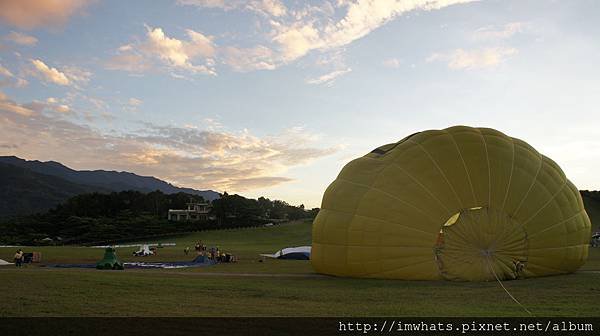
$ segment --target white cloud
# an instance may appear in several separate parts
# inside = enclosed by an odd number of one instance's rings
[[[187,42],[166,36],[161,28],[148,28],[147,37],[147,42],[141,48],[147,53],[156,56],[171,66],[185,68],[183,69],[197,70],[198,67],[190,63],[191,58],[204,52],[206,57],[212,55],[214,49],[211,44],[210,40],[199,33],[188,30],[188,36],[189,34],[192,42]]]
[[[35,70],[35,74],[36,74],[40,77],[46,81],[65,86],[70,84],[69,80],[65,74],[57,69],[48,66],[42,61],[38,59],[30,60],[33,65]]]
[[[385,59],[382,63],[385,67],[392,68],[399,68],[402,62],[400,59],[394,58],[387,58],[389,59]]]
[[[107,61],[105,65],[107,69],[112,70],[123,70],[128,72],[137,73],[142,73],[152,69],[152,63],[142,55],[136,54],[127,53],[125,54],[119,54],[114,56]],[[125,49],[123,47],[119,48],[127,51],[132,49],[132,47],[128,45]]]
[[[24,79],[15,76],[11,71],[0,64],[0,87],[7,86],[11,86],[19,88],[22,88],[28,85],[28,82]]]
[[[523,31],[527,25],[521,22],[512,22],[506,24],[501,27],[493,26],[488,26],[477,29],[473,34],[473,39],[483,41],[488,40],[496,40],[507,39],[518,33],[523,32]]]
[[[212,8],[218,8],[226,10],[234,9],[239,7],[245,1],[233,0],[177,0],[177,3],[181,5],[189,5],[201,7]]]
[[[224,62],[235,70],[242,72],[256,70],[270,70],[274,69],[278,66],[274,60],[274,54],[272,50],[264,46],[260,45],[252,48],[247,48],[227,47],[223,49],[224,58]]]
[[[143,101],[139,99],[133,97],[129,99],[128,102],[129,105],[135,107],[142,105]]]
[[[71,112],[71,108],[68,105],[64,104],[58,104],[54,106],[53,105],[52,109],[57,112],[64,114],[70,113]]]
[[[211,37],[189,29],[185,31],[189,39],[185,40],[167,36],[162,28],[153,28],[147,26],[146,39],[140,43],[123,45],[118,50],[119,54],[112,58],[107,64],[107,68],[117,70],[123,70],[135,72],[142,72],[153,68],[155,63],[157,63],[171,70],[183,70],[194,73],[215,74],[213,57],[216,49]],[[204,64],[198,64],[195,60],[201,60]]]
[[[36,115],[41,113],[45,111],[50,112],[55,112],[61,115],[66,115],[71,114],[74,112],[68,104],[69,99],[58,99],[54,97],[49,97],[43,102],[35,100],[28,104],[22,106],[24,106],[35,112]]]
[[[332,85],[335,80],[339,77],[353,71],[349,68],[342,70],[337,70],[312,79],[308,79],[306,82],[309,84],[321,84]]]
[[[206,8],[217,8],[225,10],[231,10],[235,9],[248,10],[263,14],[265,15],[277,17],[285,15],[287,13],[287,9],[283,3],[279,0],[177,0],[178,4],[183,5],[188,5]]]
[[[439,61],[446,62],[449,68],[454,69],[479,69],[483,68],[494,67],[500,64],[509,57],[514,55],[518,52],[516,48],[495,47],[493,48],[489,48],[470,50],[457,49],[451,52],[445,53],[435,53],[428,57],[426,61],[431,62]]]
[[[179,40],[165,36],[165,35],[161,28],[155,28],[153,29],[149,28],[147,36],[149,41],[143,47],[147,51],[154,54],[163,60],[175,66],[192,68],[191,64],[189,62],[189,57],[185,51],[183,46],[183,42]]]
[[[66,76],[70,81],[84,84],[88,82],[92,76],[92,73],[84,69],[78,67],[72,66],[63,66],[62,70]]]
[[[363,37],[394,18],[411,11],[420,10],[431,10],[440,9],[455,4],[472,2],[469,0],[421,0],[405,1],[397,0],[379,1],[372,0],[368,1],[342,1],[337,3],[338,7],[345,8],[346,15],[337,21],[328,16],[320,20],[312,16],[299,15],[300,19],[291,23],[279,22],[275,27],[277,32],[273,39],[278,43],[282,49],[285,60],[290,61],[298,58],[315,49],[326,50],[347,45],[358,39]],[[328,11],[320,11],[319,14],[328,13]]]
[[[6,68],[1,65],[0,66],[0,76],[9,77],[13,77],[12,71],[11,73],[7,68]]]
[[[0,112],[4,112],[14,114],[27,117],[34,115],[35,111],[25,106],[18,104],[7,97],[4,93],[0,92]]]
[[[190,29],[187,29],[186,32],[190,38],[190,42],[184,42],[184,48],[186,53],[188,57],[192,58],[198,55],[205,57],[210,57],[214,56],[215,51],[215,47],[213,43],[212,38],[205,35],[201,33],[194,31]]]
[[[285,28],[274,37],[274,41],[278,43],[282,49],[282,55],[284,60],[288,61],[292,61],[303,56],[311,50],[323,47],[325,46],[324,42],[321,37],[319,31],[310,23],[308,24],[303,24],[293,28]]]
[[[281,1],[277,0],[263,0],[259,1],[250,1],[247,6],[248,9],[271,16],[278,17],[286,15],[287,9]]]
[[[14,80],[16,80],[14,85],[18,88],[22,88],[27,86],[29,82],[26,80],[22,78],[17,78]]]
[[[4,39],[20,45],[27,46],[32,46],[36,44],[37,44],[38,40],[36,37],[21,33],[13,31],[12,31],[4,37]]]
[[[345,48],[339,48],[334,50],[333,50],[319,54],[316,58],[314,62],[318,67],[327,68],[332,68],[337,70],[347,68],[345,56]]]
[[[30,61],[33,67],[30,71],[31,74],[47,82],[48,82],[63,86],[72,86],[76,88],[80,87],[76,84],[86,84],[90,80],[92,73],[86,70],[73,66],[65,66],[60,69],[49,66],[39,59],[31,59]]]
[[[124,52],[133,50],[133,46],[130,44],[125,44],[127,45],[123,45],[118,48],[119,53],[120,52]]]
[[[341,48],[366,35],[391,20],[410,11],[422,10],[426,11],[438,9],[455,4],[471,2],[475,0],[394,0],[338,1],[334,3],[327,1],[319,2],[318,6],[301,2],[295,3],[296,8],[288,8],[279,1],[255,1],[247,0],[229,1],[207,0],[178,0],[180,5],[190,5],[207,8],[219,8],[225,10],[251,10],[262,14],[260,16],[271,30],[264,35],[265,41],[250,47],[225,46],[226,63],[239,71],[262,69],[272,69],[299,59],[314,50],[325,52]],[[244,51],[252,51],[251,55],[244,55]],[[338,13],[344,13],[340,18]],[[243,60],[237,60],[239,55]]]

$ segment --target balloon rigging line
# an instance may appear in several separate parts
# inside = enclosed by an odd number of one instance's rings
[[[489,259],[491,257],[487,254],[485,259],[487,263],[488,267],[491,271],[495,278],[498,282],[500,285],[513,301],[515,302],[526,311],[529,315],[533,316],[533,314],[523,305],[509,292],[497,275],[492,266]]]

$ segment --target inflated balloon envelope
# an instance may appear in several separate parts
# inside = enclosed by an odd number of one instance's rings
[[[558,165],[523,141],[492,129],[457,126],[441,130],[430,130],[414,134],[396,143],[385,145],[347,164],[324,194],[321,209],[313,225],[312,263],[317,272],[339,276],[400,279],[478,281],[516,279],[574,272],[584,263],[587,257],[591,226],[578,190],[566,177]]]

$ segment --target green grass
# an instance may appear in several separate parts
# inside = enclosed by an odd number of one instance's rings
[[[338,278],[316,275],[307,261],[269,260],[259,263],[258,253],[271,253],[283,247],[310,244],[310,222],[287,224],[275,227],[202,232],[184,236],[162,239],[163,242],[177,242],[177,247],[162,249],[157,257],[137,258],[129,255],[135,248],[120,248],[118,254],[125,260],[186,260],[182,251],[185,246],[193,247],[195,241],[201,239],[208,245],[217,245],[242,257],[238,264],[222,264],[210,267],[179,270],[142,270],[104,271],[73,269],[55,269],[33,266],[16,270],[13,265],[0,269],[0,316],[522,316],[527,314],[511,300],[497,283],[460,283],[441,281],[410,281]],[[600,249],[590,249],[590,259],[580,272],[574,274],[505,282],[505,287],[537,316],[597,316],[600,311],[597,299],[600,295]],[[43,252],[44,261],[49,263],[94,262],[102,256],[102,250],[76,247],[46,247],[33,249]],[[10,261],[15,248],[0,248],[0,258]]]
[[[151,239],[132,243],[121,243],[125,245],[139,243],[177,243],[174,247],[166,247],[159,249],[158,255],[146,257],[133,257],[132,253],[139,249],[135,247],[117,248],[117,255],[124,261],[142,261],[146,262],[169,261],[191,261],[195,255],[193,249],[196,242],[200,240],[207,246],[217,246],[223,251],[235,254],[241,260],[236,264],[220,264],[209,268],[195,269],[193,271],[230,272],[228,271],[247,272],[303,273],[313,271],[308,262],[303,262],[301,266],[297,263],[274,260],[268,260],[264,263],[259,262],[259,253],[273,253],[282,248],[292,246],[310,245],[311,239],[311,221],[298,221],[270,227],[244,228],[215,231],[202,231],[183,236],[174,236],[170,238]],[[84,247],[65,246],[67,247],[21,247],[26,252],[36,251],[42,253],[43,263],[53,264],[60,263],[94,263],[101,259],[103,254],[103,249]],[[0,248],[0,259],[11,261],[17,248]],[[186,256],[183,251],[186,246],[191,247],[190,255]]]

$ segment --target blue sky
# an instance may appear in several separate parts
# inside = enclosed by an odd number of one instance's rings
[[[600,4],[596,1],[371,1],[187,0],[151,1],[14,0],[0,3],[0,155],[15,155],[29,159],[55,160],[77,169],[112,169],[152,175],[183,186],[283,199],[293,204],[319,206],[322,193],[346,162],[382,144],[394,142],[415,131],[443,128],[458,124],[491,127],[524,140],[559,163],[569,177],[580,189],[600,189],[595,170],[600,164],[600,66]]]

